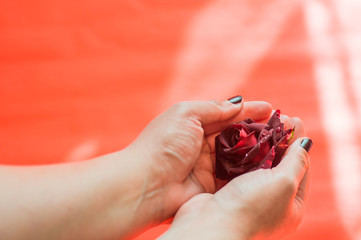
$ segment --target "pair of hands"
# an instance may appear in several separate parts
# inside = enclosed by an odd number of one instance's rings
[[[288,150],[282,162],[276,167],[272,169],[262,169],[237,177],[218,191],[219,186],[214,179],[213,172],[215,153],[215,137],[223,128],[231,123],[251,118],[257,121],[267,121],[272,111],[270,104],[263,102],[249,102],[234,104],[228,101],[220,102],[206,101],[178,103],[150,123],[130,147],[134,149],[142,149],[138,154],[143,161],[147,181],[151,182],[157,188],[158,206],[154,206],[158,212],[156,221],[161,222],[175,215],[172,227],[162,238],[227,239],[248,239],[260,236],[264,238],[283,235],[297,226],[303,217],[304,206],[307,184],[308,154],[300,145],[305,130],[300,120],[283,116],[281,120],[285,123],[287,128],[296,127],[293,143]]]

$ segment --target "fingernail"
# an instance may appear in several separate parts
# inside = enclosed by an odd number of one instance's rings
[[[236,104],[241,103],[243,99],[242,96],[238,95],[236,96],[235,96],[231,98],[227,99],[228,101],[234,104]]]
[[[313,145],[313,143],[311,139],[307,138],[305,139],[303,139],[300,145],[301,145],[302,149],[303,148],[308,152],[310,151]]]

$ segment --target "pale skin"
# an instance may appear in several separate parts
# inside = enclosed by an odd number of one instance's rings
[[[0,206],[0,239],[125,239],[130,238],[144,230],[176,215],[171,228],[162,238],[167,239],[208,239],[209,227],[224,218],[224,224],[218,224],[212,229],[220,236],[230,236],[225,239],[249,239],[266,234],[270,236],[293,229],[302,218],[307,181],[308,155],[299,145],[301,138],[295,141],[282,162],[277,168],[249,173],[235,179],[216,193],[216,185],[213,175],[214,147],[214,137],[225,125],[248,118],[264,122],[270,115],[273,108],[266,102],[249,102],[234,104],[227,102],[200,101],[179,103],[156,118],[148,125],[134,142],[121,151],[83,162],[45,166],[24,167],[0,166],[0,187],[1,191]],[[297,119],[290,119],[284,116],[286,123],[297,128],[295,139],[304,135],[302,123]],[[268,217],[259,222],[259,217],[264,215]],[[184,233],[183,228],[188,229],[187,235],[179,235]],[[191,229],[189,224],[193,221],[197,221]],[[264,193],[269,200],[264,204]],[[283,202],[282,206],[278,207],[281,198]]]

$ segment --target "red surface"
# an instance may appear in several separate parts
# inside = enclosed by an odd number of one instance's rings
[[[310,50],[310,39],[303,6],[295,1],[199,1],[185,0],[163,1],[158,0],[138,1],[93,0],[89,1],[58,1],[38,0],[32,1],[0,0],[0,161],[4,164],[42,164],[83,160],[123,148],[132,141],[147,123],[162,111],[177,101],[191,99],[223,99],[241,93],[246,100],[267,100],[286,114],[302,118],[309,134],[315,143],[312,153],[312,180],[305,219],[298,232],[285,239],[351,239],[341,218],[337,205],[330,167],[329,147],[324,130],[314,72],[315,59]],[[154,239],[167,227],[162,225],[148,231],[136,239]],[[327,6],[332,5],[332,1],[321,1]],[[347,60],[340,58],[342,63],[348,65]]]

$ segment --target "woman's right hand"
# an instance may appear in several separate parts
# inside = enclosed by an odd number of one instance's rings
[[[234,179],[214,194],[200,194],[190,200],[180,208],[169,231],[162,236],[161,239],[200,239],[253,239],[257,238],[266,239],[271,239],[280,237],[295,229],[299,224],[303,217],[304,211],[304,202],[307,190],[309,161],[308,151],[312,145],[311,139],[301,137],[295,140],[289,148],[280,164],[276,167],[271,169],[260,169],[240,176]],[[303,134],[303,127],[301,122],[297,118],[294,122],[297,130],[295,135],[298,137]]]

